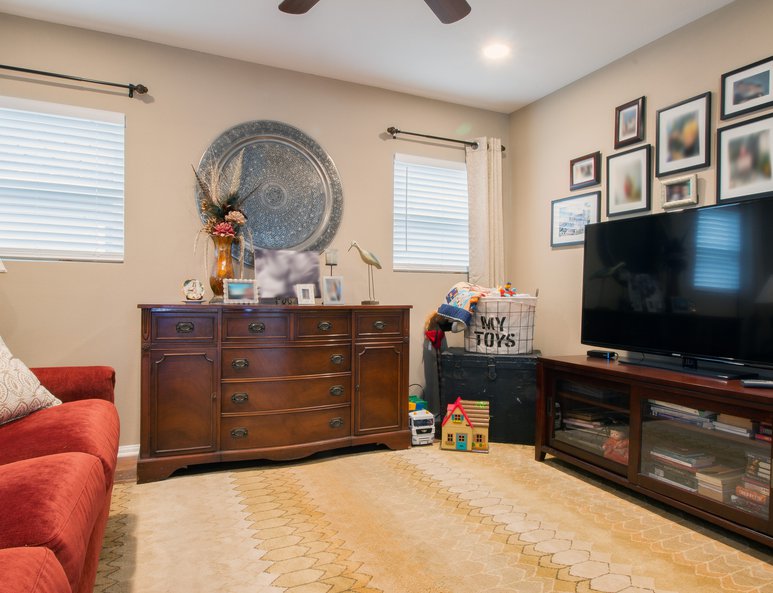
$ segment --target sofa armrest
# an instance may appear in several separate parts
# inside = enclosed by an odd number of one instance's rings
[[[43,386],[47,388],[51,393],[64,402],[74,401],[86,399],[102,399],[114,403],[115,370],[111,367],[105,366],[71,366],[69,367],[39,367],[30,369],[38,378]]]

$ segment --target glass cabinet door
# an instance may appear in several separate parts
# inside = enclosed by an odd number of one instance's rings
[[[563,378],[557,380],[554,401],[554,422],[552,434],[552,445],[582,457],[589,457],[594,462],[620,474],[626,474],[629,455],[629,393],[623,388],[619,388],[609,385],[601,385],[580,379]]]
[[[643,399],[640,474],[683,491],[717,502],[758,519],[768,520],[770,509],[771,465],[771,424],[767,421],[706,409],[696,408],[653,398]]]

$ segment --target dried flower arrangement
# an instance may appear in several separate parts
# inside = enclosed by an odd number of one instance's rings
[[[244,154],[243,150],[229,165],[227,169],[221,170],[215,163],[210,163],[203,171],[199,172],[192,166],[199,189],[201,193],[200,210],[204,224],[197,235],[197,240],[203,234],[213,237],[230,237],[239,242],[241,255],[242,273],[244,264],[245,234],[251,239],[250,228],[246,225],[247,217],[238,206],[256,190],[257,186],[244,196],[239,193]]]

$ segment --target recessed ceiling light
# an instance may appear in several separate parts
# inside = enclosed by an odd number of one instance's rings
[[[511,51],[510,47],[502,43],[492,43],[485,46],[482,51],[485,58],[492,60],[500,60],[505,58],[510,55]]]

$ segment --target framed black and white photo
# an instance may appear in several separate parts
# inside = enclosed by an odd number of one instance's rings
[[[600,191],[554,200],[551,204],[551,246],[555,247],[582,244],[585,236],[585,228],[587,224],[599,222],[600,218]]]
[[[639,98],[619,106],[615,110],[615,134],[614,145],[615,149],[620,148],[643,141],[645,136],[644,125],[645,119],[645,96]]]
[[[570,160],[570,190],[574,190],[599,184],[601,179],[600,167],[601,163],[601,154],[599,151]]]
[[[719,202],[748,198],[773,196],[773,174],[771,170],[771,146],[773,142],[773,114],[727,126],[718,130],[718,141],[717,198]]]
[[[245,304],[257,303],[259,299],[259,291],[257,281],[253,279],[229,279],[227,278],[223,280],[223,291],[224,289],[223,299],[223,303]]]
[[[343,304],[343,276],[328,276],[322,278],[323,288],[322,293],[323,303],[326,305],[332,305]]]
[[[650,209],[651,184],[651,144],[613,155],[607,157],[607,215],[611,216],[646,211]]]
[[[720,118],[724,120],[771,106],[773,106],[773,56],[721,75],[721,103]]]
[[[657,153],[656,176],[659,177],[710,166],[710,117],[711,93],[707,92],[661,110],[657,111]]]
[[[662,208],[665,210],[682,208],[698,204],[697,174],[693,174],[685,176],[671,179],[661,182],[661,186]]]

